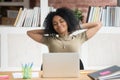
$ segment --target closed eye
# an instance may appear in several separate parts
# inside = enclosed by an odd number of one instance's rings
[[[53,26],[56,26],[60,23],[64,23],[66,21],[63,19],[59,19],[58,23],[57,21],[55,21],[53,22]]]

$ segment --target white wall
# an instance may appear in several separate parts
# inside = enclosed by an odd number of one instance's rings
[[[82,56],[85,60],[84,61],[86,60],[87,64],[86,69],[95,69],[107,67],[107,66],[118,65],[120,66],[120,57],[119,59],[120,53],[120,35],[115,33],[99,33],[96,35],[91,39],[86,42],[83,46],[83,48],[87,48],[84,46],[87,46],[88,52],[89,53],[84,53],[84,51],[83,52],[82,54],[84,55]],[[86,50],[87,49],[83,49],[81,50]]]
[[[21,66],[22,63],[27,63],[34,62],[34,66],[39,67],[41,66],[42,60],[42,53],[47,52],[47,49],[45,45],[38,43],[29,38],[27,35],[23,34],[8,34],[8,54],[9,52],[8,57],[8,67],[17,67]]]
[[[23,28],[17,27],[19,28],[13,27],[1,27],[0,30],[1,39],[0,40],[1,46],[0,44],[1,48],[0,47],[1,51],[0,50],[1,55],[0,59],[1,63],[0,71],[5,70],[20,70],[21,68],[21,64],[24,63],[29,63],[33,62],[34,64],[34,70],[40,70],[40,69],[42,62],[42,53],[48,52],[48,50],[47,46],[44,45],[37,42],[36,42],[27,36],[26,32],[28,31],[26,30],[36,29],[40,29],[39,27],[29,28],[25,27],[27,28]]]

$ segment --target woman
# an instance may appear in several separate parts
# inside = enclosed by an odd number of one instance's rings
[[[55,11],[57,12],[50,12],[47,16],[44,22],[44,25],[45,29],[41,30],[42,29],[38,30],[33,30],[27,31],[28,36],[35,40],[36,41],[44,44],[48,46],[50,52],[80,52],[80,47],[82,44],[83,43],[95,35],[98,30],[100,29],[101,25],[101,23],[100,22],[90,23],[85,23],[80,26],[80,28],[85,29],[86,29],[85,31],[76,35],[70,36],[70,34],[77,30],[78,30],[79,24],[79,20],[78,22],[75,16],[73,11],[67,8],[63,7],[61,8],[59,8]],[[81,65],[80,69],[84,69],[83,65],[82,64],[81,59],[80,61],[80,67]]]

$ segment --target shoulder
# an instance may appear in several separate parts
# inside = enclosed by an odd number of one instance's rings
[[[77,39],[86,41],[87,40],[88,40],[87,36],[86,31],[76,31],[69,36],[71,36]]]
[[[44,35],[42,41],[43,42],[48,42],[52,40],[56,40],[58,38],[56,36],[48,35]]]

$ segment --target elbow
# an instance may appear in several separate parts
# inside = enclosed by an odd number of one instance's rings
[[[97,24],[96,25],[99,30],[102,26],[102,23],[101,22],[97,22]]]
[[[25,32],[28,34],[26,35],[29,35],[29,31]]]
[[[27,31],[27,34],[30,38],[31,32],[31,31]]]

